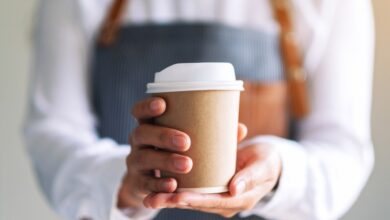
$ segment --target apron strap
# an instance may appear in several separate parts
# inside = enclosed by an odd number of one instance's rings
[[[289,4],[289,0],[270,0],[272,4],[275,18],[278,22],[280,27],[280,43],[284,66],[290,101],[290,108],[295,119],[303,119],[309,112],[309,103],[307,94],[306,75],[303,67],[302,56],[295,35],[291,15],[291,5]],[[98,41],[101,46],[108,46],[116,40],[125,7],[128,4],[129,0],[115,0],[103,22]]]
[[[102,24],[101,30],[98,39],[99,44],[104,46],[108,46],[110,45],[116,40],[121,23],[124,12],[125,9],[128,2],[128,0],[115,0]]]
[[[291,110],[294,118],[301,119],[308,115],[309,111],[309,102],[307,94],[306,74],[303,66],[302,57],[294,31],[291,15],[291,6],[288,0],[271,0],[274,12],[274,15],[280,26],[280,44],[285,70],[285,76],[287,83],[289,94]]]

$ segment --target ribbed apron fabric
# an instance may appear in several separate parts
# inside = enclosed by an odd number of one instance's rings
[[[141,25],[132,25],[124,27],[120,30],[117,41],[109,46],[96,45],[91,68],[91,88],[93,107],[98,120],[98,133],[103,138],[110,138],[121,144],[128,144],[128,134],[137,126],[137,122],[131,117],[130,112],[133,105],[138,101],[148,97],[146,93],[146,84],[153,81],[155,73],[175,63],[202,62],[228,62],[233,64],[239,79],[263,82],[276,82],[284,79],[282,62],[277,34],[272,34],[256,30],[241,29],[220,24],[200,23],[178,23],[162,25],[153,24]],[[213,220],[226,219],[219,216],[195,211],[172,209],[162,209],[155,220]],[[241,218],[237,216],[230,219],[263,219],[256,216]]]

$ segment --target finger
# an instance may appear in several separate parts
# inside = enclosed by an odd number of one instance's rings
[[[216,210],[221,209],[228,210],[232,211],[237,210],[243,205],[244,199],[241,197],[232,197],[229,193],[213,194],[203,194],[187,192],[183,192],[175,194],[176,195],[171,198],[171,202],[179,207],[183,207],[186,206],[198,209],[207,209],[212,210],[212,209]]]
[[[239,123],[238,126],[238,142],[241,142],[247,135],[248,130],[245,124],[241,123]]]
[[[156,170],[167,171],[173,173],[183,174],[188,173],[192,169],[193,163],[190,157],[174,153],[154,150],[155,149],[140,149],[137,153],[135,158],[136,162],[134,165],[139,170],[147,172],[151,170]]]
[[[144,202],[143,202],[145,207],[150,208],[158,209],[163,208],[182,208],[193,209],[197,210],[202,208],[206,209],[206,206],[205,206],[200,203],[198,204],[195,201],[194,206],[193,206],[189,204],[189,201],[186,201],[188,196],[191,196],[189,195],[185,195],[185,197],[181,196],[181,194],[185,194],[187,193],[152,193],[145,197]],[[196,198],[196,197],[192,199],[202,199],[200,198]],[[212,210],[212,207],[207,209]],[[199,205],[199,207],[195,206]],[[217,199],[220,197],[216,198]],[[208,204],[207,202],[206,205]]]
[[[235,176],[232,179],[229,185],[229,191],[232,196],[236,196],[244,193],[253,189],[258,186],[267,182],[264,167],[261,162],[251,161],[253,162],[248,162],[244,168],[237,172]]]
[[[225,217],[231,217],[240,212],[246,210],[251,210],[258,202],[268,191],[267,187],[260,186],[239,196],[233,197],[226,193],[224,194],[203,194],[205,195],[188,194],[188,193],[183,196],[177,202],[176,208],[190,209],[197,210],[210,213],[215,213],[221,215]],[[170,199],[173,201],[178,200],[175,198]],[[178,197],[178,194],[175,196]]]
[[[145,198],[143,201],[144,206],[147,208],[159,209],[164,208],[174,208],[175,206],[176,205],[172,203],[171,200],[175,195],[174,193],[152,193],[145,197]]]
[[[191,142],[190,137],[185,133],[174,129],[158,126],[147,124],[142,124],[135,129],[132,133],[130,137],[130,143],[134,146],[140,146],[145,145],[150,146],[154,146],[158,148],[172,151],[176,151],[183,152],[188,150],[190,146]]]
[[[166,106],[164,99],[157,97],[152,97],[145,100],[143,100],[139,102],[134,105],[132,110],[132,114],[136,119],[141,120],[149,119],[155,117],[159,116],[165,112]]]
[[[171,193],[175,191],[177,187],[177,182],[175,179],[171,178],[156,178],[148,176],[144,176],[140,182],[138,186],[140,193],[145,194],[143,195],[149,194],[152,192],[160,192]]]

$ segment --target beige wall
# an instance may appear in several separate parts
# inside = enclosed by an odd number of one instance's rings
[[[28,68],[30,39],[29,38],[33,9],[37,1],[33,0],[24,1],[20,0],[2,0],[0,4],[0,113],[1,120],[0,127],[0,172],[0,220],[8,220],[37,219],[47,220],[58,219],[45,203],[35,183],[28,159],[20,139],[20,131],[23,112],[25,108],[25,99],[27,92],[27,72]],[[349,220],[380,219],[390,219],[390,207],[389,196],[390,176],[387,170],[390,166],[390,160],[385,157],[390,156],[390,135],[389,131],[390,117],[390,90],[387,85],[390,85],[390,75],[388,71],[390,64],[387,54],[390,50],[390,46],[387,41],[390,37],[390,0],[376,0],[374,4],[376,12],[377,38],[376,66],[374,88],[373,125],[373,133],[376,151],[376,167],[369,183],[358,201],[344,219]]]
[[[20,138],[21,128],[21,123],[25,107],[25,100],[27,92],[27,75],[29,60],[30,33],[33,8],[37,1],[35,0],[0,0],[0,94],[0,118],[1,116],[0,128],[0,220],[20,220],[24,219],[41,220],[52,220],[57,219],[45,203],[34,181],[33,176],[28,159]]]

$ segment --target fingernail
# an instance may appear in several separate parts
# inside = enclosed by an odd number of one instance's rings
[[[160,101],[158,100],[153,100],[150,104],[150,106],[149,106],[152,111],[156,111],[160,109]]]
[[[166,181],[162,182],[162,187],[164,191],[169,191],[171,187],[171,182],[169,181]]]
[[[172,139],[173,146],[174,144],[177,147],[183,147],[187,145],[187,138],[184,137],[180,135],[175,135]]]
[[[187,159],[183,158],[177,158],[174,160],[174,164],[175,168],[181,171],[182,171],[186,170],[188,165],[187,164]]]
[[[237,184],[236,189],[237,195],[241,194],[245,191],[246,185],[244,181],[242,180],[240,180]]]

